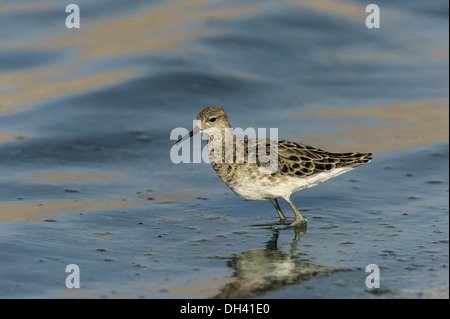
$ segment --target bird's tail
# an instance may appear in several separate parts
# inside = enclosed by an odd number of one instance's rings
[[[339,161],[336,166],[337,167],[341,167],[350,166],[354,167],[368,163],[372,160],[372,153],[368,153],[357,152],[353,153],[334,153],[330,154],[330,157],[333,158],[339,159]]]

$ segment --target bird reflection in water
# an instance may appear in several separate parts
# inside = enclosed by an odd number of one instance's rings
[[[212,298],[246,298],[251,296],[279,290],[286,286],[294,285],[317,276],[326,275],[345,270],[324,266],[316,265],[310,260],[300,253],[296,251],[297,245],[302,235],[306,233],[306,227],[289,227],[289,229],[294,229],[295,234],[289,251],[283,251],[278,248],[278,238],[281,230],[288,228],[281,225],[276,226],[266,225],[260,225],[272,229],[272,237],[267,243],[265,249],[252,249],[230,259],[226,265],[234,269],[233,277],[237,280],[227,284]]]

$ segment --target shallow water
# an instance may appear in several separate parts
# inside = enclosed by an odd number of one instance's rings
[[[356,2],[329,1],[327,6],[310,8],[304,1],[217,1],[134,1],[132,6],[119,3],[78,1],[81,11],[81,29],[66,29],[64,8],[58,1],[46,1],[37,6],[25,1],[6,2],[0,9],[0,296],[4,298],[74,298],[78,297],[187,298],[448,298],[449,161],[448,138],[448,2],[434,1],[426,6],[419,1],[381,4],[381,29],[366,29],[364,7]],[[192,121],[202,108],[215,104],[225,108],[234,127],[276,127],[280,138],[296,140],[337,151],[375,151],[372,163],[291,197],[308,219],[306,232],[279,224],[276,211],[269,202],[245,201],[233,194],[206,163],[172,164],[169,155],[171,147],[170,132],[177,127],[192,128]],[[69,289],[65,286],[67,264],[79,265],[81,288]],[[366,289],[367,264],[379,265],[381,278],[379,289]],[[294,216],[285,202],[279,202],[290,222]]]

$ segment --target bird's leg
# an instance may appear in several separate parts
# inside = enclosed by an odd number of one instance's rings
[[[284,222],[286,218],[285,217],[278,203],[276,198],[274,199],[270,199],[271,203],[273,204],[277,211],[279,215],[281,223],[282,222]]]
[[[289,226],[297,226],[305,224],[307,220],[307,218],[303,217],[299,211],[290,199],[289,197],[286,197],[285,200],[289,203],[295,214],[295,218],[294,222]]]

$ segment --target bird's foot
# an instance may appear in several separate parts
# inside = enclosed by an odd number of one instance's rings
[[[303,217],[301,218],[296,218],[293,223],[292,223],[288,226],[295,227],[306,227],[307,223],[307,218]]]

